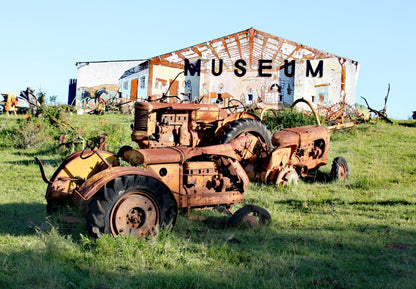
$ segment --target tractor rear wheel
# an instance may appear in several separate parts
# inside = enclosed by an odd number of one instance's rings
[[[115,179],[106,184],[89,203],[87,215],[87,228],[90,235],[95,238],[98,238],[105,234],[132,236],[137,238],[141,238],[150,235],[156,234],[161,226],[174,225],[177,215],[177,207],[175,199],[168,188],[161,182],[151,177],[138,175],[127,175]]]
[[[222,144],[228,143],[230,141],[245,133],[249,133],[260,137],[263,143],[265,143],[270,148],[272,147],[271,142],[271,133],[267,128],[265,124],[258,120],[247,118],[241,118],[243,119],[238,119],[229,123],[224,129],[221,134],[219,138],[219,143]]]

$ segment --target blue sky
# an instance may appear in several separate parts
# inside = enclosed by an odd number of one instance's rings
[[[253,27],[259,30],[360,62],[356,94],[356,102],[364,104],[360,96],[366,97],[372,108],[382,109],[389,82],[391,87],[388,103],[388,113],[391,118],[407,119],[416,108],[415,78],[416,64],[413,50],[416,46],[416,1],[411,0],[383,1],[364,0],[336,1],[266,1],[262,0],[248,1],[183,1],[105,1],[76,0],[72,1],[24,1],[14,0],[1,3],[0,24],[0,93],[11,92],[17,94],[29,86],[46,92],[48,96],[57,95],[59,102],[66,103],[69,79],[76,78],[75,61],[88,61],[139,59],[148,58],[217,38]]]

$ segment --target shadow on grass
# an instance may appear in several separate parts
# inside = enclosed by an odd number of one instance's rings
[[[27,166],[35,164],[37,165],[35,158],[35,157],[39,157],[39,158],[42,162],[45,165],[49,165],[57,167],[61,164],[63,160],[60,156],[55,154],[51,155],[51,151],[47,150],[43,151],[31,152],[23,150],[13,154],[16,155],[16,159],[20,159],[17,161],[10,161],[6,162],[6,163],[14,165],[25,165]],[[32,159],[26,160],[21,160],[21,156],[25,156],[30,158]]]
[[[288,205],[294,208],[304,208],[306,203],[308,207],[312,205],[314,206],[333,205],[365,205],[376,206],[374,205],[386,206],[407,205],[412,206],[416,205],[416,203],[405,201],[407,200],[396,200],[374,201],[368,202],[370,201],[362,202],[358,201],[350,202],[334,198],[336,199],[325,199],[316,201],[314,200],[303,200],[291,199],[276,201],[273,203],[278,204]]]
[[[319,170],[308,176],[301,179],[306,183],[330,183],[335,181],[330,177],[330,175],[329,174],[321,172]]]
[[[30,204],[26,203],[12,203],[0,205],[0,234],[18,236],[27,235],[36,235],[36,230],[47,231],[53,227],[61,233],[65,235],[71,235],[72,239],[76,241],[80,239],[80,234],[87,234],[85,222],[85,217],[81,209],[77,207],[73,207],[69,205],[63,206],[53,214],[48,214],[46,210],[46,204],[38,203],[34,203]]]
[[[223,273],[220,267],[205,271],[198,267],[180,266],[174,266],[167,262],[166,266],[171,268],[164,270],[154,270],[150,267],[141,269],[128,266],[120,266],[120,262],[115,261],[110,267],[97,270],[79,260],[64,257],[66,253],[54,252],[38,252],[34,250],[25,250],[18,253],[11,253],[6,256],[0,253],[2,260],[2,272],[0,272],[0,288],[85,288],[100,289],[123,288],[246,288],[251,288],[243,283],[248,280],[250,285],[255,283],[252,275],[241,276],[242,281],[227,276],[235,273]],[[242,284],[243,286],[236,287],[235,284]]]
[[[267,226],[259,229],[246,227],[226,228],[227,215],[213,211],[203,212],[193,211],[193,215],[206,217],[206,222],[190,221],[184,214],[180,215],[176,227],[168,235],[147,240],[127,240],[110,238],[101,243],[91,241],[89,247],[73,237],[81,233],[86,235],[84,216],[66,208],[48,217],[43,203],[28,204],[13,203],[0,206],[0,233],[18,236],[36,234],[36,228],[42,229],[45,223],[50,222],[64,234],[73,236],[72,242],[63,237],[46,234],[44,250],[27,247],[17,252],[0,252],[3,270],[0,274],[0,288],[27,288],[34,284],[42,284],[44,288],[257,288],[351,288],[350,284],[360,284],[362,288],[411,288],[416,282],[412,276],[416,265],[415,249],[416,232],[392,226],[360,224],[333,225],[314,227],[281,227]],[[392,206],[396,204],[413,205],[405,201],[393,200],[382,202],[357,202],[351,203],[369,205],[380,204]],[[346,203],[338,199],[327,199],[319,201],[310,201],[311,205]],[[276,203],[300,206],[301,201],[293,199]],[[110,266],[101,266],[102,262]],[[13,275],[7,272],[13,269]],[[69,222],[72,227],[66,227]]]
[[[411,121],[403,122],[399,121],[395,123],[399,124],[397,125],[408,127],[416,127],[416,123],[415,121]]]
[[[35,228],[40,226],[44,223],[47,216],[46,209],[45,211],[46,205],[45,204],[37,203],[12,203],[8,204],[0,204],[0,234],[19,235],[31,235],[35,234]]]
[[[374,226],[364,232],[354,225],[336,228],[288,228],[277,231],[256,232],[250,229],[232,231],[242,242],[227,242],[224,238],[225,234],[216,231],[206,232],[194,232],[192,236],[185,237],[183,232],[174,231],[170,235],[157,240],[157,242],[125,239],[107,240],[101,244],[93,243],[91,248],[85,247],[70,251],[65,240],[53,236],[45,239],[46,249],[41,251],[27,247],[18,252],[0,253],[3,269],[0,273],[0,288],[27,288],[37,284],[42,284],[43,288],[202,288],[388,288],[414,288],[416,281],[413,276],[416,259],[412,258],[415,253],[415,247],[409,243],[410,239],[399,244],[387,239],[383,242],[372,242],[385,228]],[[410,231],[396,228],[388,233],[394,236],[409,236]],[[209,248],[202,252],[196,248],[209,243]],[[13,269],[13,275],[7,272]],[[360,238],[353,237],[360,233]]]

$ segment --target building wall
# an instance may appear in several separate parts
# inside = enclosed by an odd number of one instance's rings
[[[154,65],[152,69],[153,69],[152,77],[151,82],[152,86],[150,89],[150,94],[157,97],[161,97],[165,92],[168,95],[178,96],[181,97],[181,93],[185,93],[185,77],[183,74],[179,75],[176,79],[177,83],[177,89],[170,88],[174,90],[169,93],[168,88],[171,81],[175,79],[178,74],[184,70],[182,69],[174,68],[161,65]]]
[[[148,96],[159,97],[166,93],[184,98],[182,94],[189,94],[192,99],[204,97],[203,103],[215,102],[219,93],[223,99],[237,99],[246,104],[260,101],[276,106],[291,105],[296,99],[304,98],[318,105],[330,105],[344,100],[351,105],[355,103],[355,88],[358,75],[359,66],[358,62],[316,49],[251,28],[250,29],[239,32],[193,46],[154,57],[148,60],[149,65]],[[168,93],[167,89],[172,81],[178,73],[184,71],[188,72],[179,76]],[[322,62],[322,70],[316,76],[314,72],[307,76],[307,72],[316,71]]]
[[[323,61],[323,73],[321,78],[318,74],[316,77],[306,76],[306,72],[307,68],[306,61],[297,62],[296,66],[294,86],[294,100],[301,98],[306,99],[317,106],[315,107],[332,105],[336,103],[344,101],[344,96],[341,89],[344,84],[345,97],[345,101],[347,104],[354,105],[355,101],[355,89],[359,66],[348,61],[342,64],[338,58],[328,58],[330,59],[316,60],[311,60],[310,62],[313,69],[317,68],[319,61]],[[342,83],[343,79],[343,68],[344,66],[345,84]]]
[[[98,97],[105,99],[116,97],[118,97],[119,85],[119,78],[125,71],[141,63],[143,61],[138,60],[136,61],[120,61],[98,62],[90,62],[80,63],[77,68],[77,79],[76,102],[76,107],[88,110],[93,110],[97,105]]]
[[[148,68],[143,70],[135,73],[120,79],[119,83],[119,87],[120,95],[123,98],[130,99],[131,97],[132,80],[137,80],[138,84],[137,91],[137,101],[143,101],[147,99],[148,97],[148,86],[149,72]]]
[[[272,74],[268,77],[260,77],[258,70],[247,71],[243,77],[237,77],[233,70],[224,71],[218,76],[213,75],[211,69],[207,69],[204,65],[200,75],[186,76],[182,74],[177,77],[178,89],[169,93],[172,95],[176,95],[183,99],[182,93],[190,94],[192,100],[198,97],[204,96],[204,103],[214,103],[219,92],[224,99],[238,99],[246,105],[260,100],[266,103],[276,105],[291,105],[296,99],[304,98],[318,106],[331,105],[344,100],[341,91],[343,85],[345,91],[345,101],[352,106],[355,101],[355,92],[356,80],[358,75],[359,65],[347,60],[342,65],[339,58],[329,58],[309,61],[313,71],[316,71],[321,60],[323,62],[322,75],[307,75],[307,60],[295,61],[293,77],[287,74],[292,72],[290,68],[287,72],[282,68],[278,67],[263,71]],[[138,100],[144,100],[148,97],[147,93],[159,98],[165,92],[169,95],[168,88],[171,82],[183,69],[170,67],[162,65],[153,65],[151,83],[152,87],[148,90],[149,80],[149,69],[131,75],[123,79],[120,88],[123,97],[129,97],[131,79],[139,79],[139,84]],[[140,89],[141,77],[145,77],[145,86]],[[343,69],[345,78],[343,84]]]

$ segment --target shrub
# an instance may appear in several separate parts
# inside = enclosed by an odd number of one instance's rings
[[[313,114],[306,112],[297,112],[296,110],[288,108],[288,109],[267,112],[263,120],[266,125],[271,132],[274,132],[283,129],[287,128],[303,126],[308,125],[316,125],[317,123],[315,116]],[[322,124],[323,119],[320,119]]]

